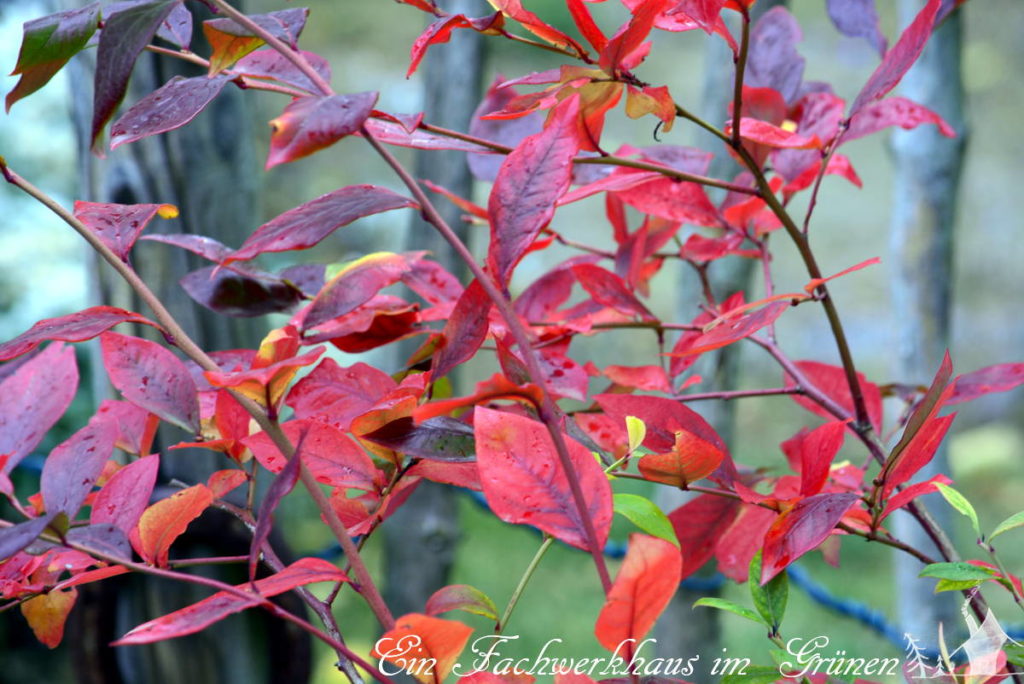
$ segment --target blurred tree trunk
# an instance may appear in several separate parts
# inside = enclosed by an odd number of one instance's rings
[[[706,660],[720,652],[721,628],[718,610],[692,610],[693,603],[700,597],[718,595],[719,591],[693,590],[681,586],[656,627],[658,654],[663,657],[689,657],[700,654],[702,663],[688,679],[699,684],[713,681]],[[723,39],[713,36],[706,38],[704,58],[702,99],[698,116],[718,126],[726,119],[733,96],[734,71],[733,54]],[[729,390],[736,387],[739,376],[740,345],[734,345],[703,355],[693,370],[705,379],[701,391]],[[755,261],[750,259],[719,259],[707,272],[714,296],[720,301],[749,286]],[[710,177],[731,180],[741,169],[728,153],[723,142],[708,132],[696,129],[696,147],[716,154],[708,171]],[[698,409],[729,446],[733,444],[735,403],[724,401],[702,402]],[[685,265],[678,292],[683,293],[675,310],[679,321],[690,321],[698,312],[693,306],[693,294],[701,291],[699,277]],[[691,498],[690,494],[660,486],[655,497],[662,510],[670,512]],[[751,19],[753,23],[770,8],[786,4],[786,0],[762,0],[754,6]],[[715,574],[713,561],[694,577],[710,578]],[[713,188],[707,188],[713,201],[720,201],[725,193]],[[729,25],[735,36],[739,34],[737,21]],[[735,18],[735,12],[725,12],[726,19]]]
[[[409,499],[380,530],[384,537],[386,563],[385,598],[395,615],[421,611],[432,592],[447,584],[459,535],[456,500],[450,487],[423,481]],[[425,121],[451,129],[467,131],[471,114],[482,97],[481,85],[484,48],[482,37],[474,31],[453,31],[450,43],[433,46],[422,64]],[[416,176],[442,185],[460,196],[471,197],[473,184],[464,153],[456,151],[419,151],[416,157]],[[434,228],[417,215],[413,218],[406,244],[407,249],[429,250],[436,260],[464,281],[469,271]],[[464,241],[469,238],[459,209],[443,199],[438,205],[439,212]],[[447,12],[474,15],[480,10],[477,0],[440,0],[437,4]],[[412,350],[409,345],[399,345],[400,365]],[[458,388],[459,376],[457,371],[450,376],[454,386]]]
[[[71,108],[79,146],[81,197],[93,201],[129,204],[155,202],[176,204],[182,215],[173,221],[153,220],[149,232],[208,234],[229,245],[238,245],[259,224],[260,209],[257,197],[258,169],[252,146],[253,128],[240,92],[229,87],[192,123],[182,129],[120,147],[101,160],[89,154],[95,51],[87,51],[70,63]],[[137,624],[206,596],[189,585],[158,583],[142,576],[85,587],[74,614],[76,671],[80,683],[131,683],[194,684],[218,681],[304,682],[309,678],[309,641],[304,632],[255,610],[192,637],[140,647],[112,650],[107,644]],[[184,293],[177,281],[188,272],[208,264],[184,250],[141,241],[133,252],[133,266],[191,336],[203,349],[214,350],[256,346],[264,333],[262,320],[229,318],[201,308]],[[212,514],[193,525],[177,547],[194,556],[218,555],[231,546],[248,551],[248,531]],[[143,53],[136,66],[125,105],[155,90],[174,75],[197,76],[203,70],[183,61]],[[161,481],[203,482],[221,463],[217,454],[200,450],[172,452],[161,464]],[[95,300],[148,314],[141,302],[120,278],[97,259],[94,263]],[[95,344],[93,385],[97,399],[111,395]],[[200,3],[189,3],[195,18],[195,50],[203,54],[201,21],[211,16]],[[178,442],[181,434],[161,434],[157,445]],[[302,614],[305,607],[292,595],[287,608]],[[61,0],[65,8],[80,6],[73,0]],[[134,334],[153,336],[149,329]]]
[[[953,139],[942,136],[933,125],[893,133],[891,150],[896,170],[890,248],[893,269],[892,294],[895,319],[899,321],[894,376],[899,382],[929,385],[949,345],[952,286],[953,234],[965,141],[961,63],[962,12],[954,11],[930,39],[919,61],[902,80],[899,93],[939,113],[959,134]],[[896,581],[901,628],[928,643],[936,643],[938,622],[943,621],[948,628],[958,623],[954,601],[947,595],[933,595],[930,584],[916,579],[922,564],[905,554],[896,554]],[[934,545],[909,515],[900,515],[894,523],[896,537],[934,556]],[[946,450],[941,448],[935,459],[918,474],[922,480],[941,472],[950,472]],[[925,4],[922,0],[901,0],[899,7],[901,25],[907,25]],[[938,505],[933,512],[942,528],[949,530],[949,508]]]

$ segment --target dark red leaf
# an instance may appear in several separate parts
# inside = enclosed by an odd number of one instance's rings
[[[572,267],[572,271],[583,288],[600,304],[607,306],[627,315],[637,316],[644,320],[655,320],[654,316],[629,290],[619,276],[593,264],[580,264]]]
[[[492,303],[480,282],[475,279],[465,290],[457,302],[443,330],[444,344],[436,354],[432,367],[432,380],[436,381],[473,356],[486,339],[489,331],[489,315]]]
[[[682,561],[678,547],[666,540],[642,534],[632,534],[630,538],[625,559],[596,621],[595,635],[603,647],[616,654],[626,644],[627,653],[631,651],[651,629],[679,588]]]
[[[762,547],[766,531],[770,528],[778,516],[775,511],[751,504],[741,504],[739,513],[733,522],[723,533],[715,547],[715,555],[719,571],[733,581],[742,583],[748,580],[749,568],[752,558]]]
[[[854,414],[853,402],[844,369],[840,367],[813,361],[796,361],[795,365],[811,384],[847,411],[850,415]],[[857,377],[863,394],[870,422],[876,431],[881,429],[883,411],[881,393],[876,384],[867,381],[863,374],[858,373]],[[815,402],[803,396],[792,395],[793,400],[811,413],[830,419],[836,418]],[[785,387],[793,387],[795,383],[787,373],[784,377]]]
[[[99,477],[107,461],[112,455],[117,434],[117,426],[107,421],[96,421],[81,429],[54,449],[45,460],[40,483],[42,497],[48,513],[66,513],[70,519],[74,518]]]
[[[436,305],[457,300],[464,290],[457,278],[436,261],[418,259],[410,265],[410,270],[404,274],[402,280],[405,285],[431,305]]]
[[[887,499],[895,487],[907,483],[919,471],[931,461],[946,435],[956,415],[955,413],[947,416],[932,418],[926,422],[894,460],[887,472],[882,492],[882,499]]]
[[[272,48],[254,51],[241,59],[232,68],[233,72],[255,78],[275,80],[288,85],[296,86],[312,93],[319,93],[318,89],[306,75],[302,72],[288,59]],[[324,80],[329,82],[332,76],[330,64],[321,56],[311,52],[300,50],[302,56]]]
[[[328,281],[306,311],[303,320],[303,330],[307,331],[338,317],[346,315],[371,299],[382,289],[400,281],[410,268],[410,264],[423,256],[422,252],[417,253],[397,254],[389,252],[378,252],[364,256],[349,263]]]
[[[945,404],[954,404],[972,400],[990,393],[1008,391],[1024,383],[1024,363],[1012,363],[995,365],[958,376],[954,382],[954,389],[950,397],[946,400]]]
[[[483,100],[474,112],[470,120],[469,131],[470,135],[514,148],[526,137],[539,133],[543,129],[544,117],[540,112],[533,112],[521,117],[510,119],[486,119],[480,118],[493,112],[505,110],[519,94],[513,86],[501,87],[503,79],[499,73],[489,88]],[[471,171],[476,178],[485,181],[495,181],[505,156],[493,154],[478,154],[470,153],[467,159]]]
[[[802,499],[790,510],[779,516],[766,533],[763,547],[761,585],[765,584],[798,558],[818,546],[826,539],[848,510],[860,499],[855,493],[825,493]]]
[[[394,209],[418,206],[415,202],[384,188],[370,185],[357,185],[343,188],[327,194],[284,213],[257,229],[224,263],[249,260],[264,253],[306,249],[315,245],[338,229],[360,218]]]
[[[79,378],[73,349],[60,343],[54,343],[22,364],[15,372],[0,382],[0,455],[7,455],[6,462],[0,466],[0,474],[7,474],[42,441],[47,432],[63,414],[75,396]]]
[[[99,18],[100,2],[93,2],[85,6],[49,15],[25,23],[23,40],[17,63],[11,75],[22,75],[17,84],[7,95],[5,103],[8,112],[14,103],[40,89],[76,54],[84,48],[96,30]]]
[[[491,240],[487,259],[493,270],[493,275],[502,282],[506,282],[515,266],[542,230],[552,219],[557,201],[569,187],[572,174],[572,159],[580,148],[578,129],[580,102],[578,97],[572,96],[564,100],[554,109],[544,130],[524,140],[503,162],[490,196],[488,210],[491,217]]]
[[[885,56],[887,41],[880,29],[879,20],[874,0],[827,0],[827,6],[828,14],[836,28],[845,35],[854,38],[864,38],[878,51],[879,55]]]
[[[410,457],[450,462],[471,462],[475,460],[475,448],[472,427],[461,421],[445,416],[441,416],[424,421],[417,425],[412,417],[399,418],[372,432],[361,435],[361,439],[365,439]]]
[[[796,455],[801,477],[800,496],[810,496],[821,492],[828,478],[832,462],[844,442],[847,423],[843,421],[830,421],[809,432],[802,432],[792,439],[783,444],[783,450],[788,454],[792,452]]]
[[[149,136],[177,129],[191,122],[223,89],[231,77],[219,75],[210,78],[203,76],[188,78],[176,75],[160,88],[137,102],[114,122],[111,128],[110,148],[114,149],[122,144],[133,142]]]
[[[601,394],[593,397],[607,414],[624,423],[627,416],[633,416],[641,419],[646,425],[646,436],[642,444],[654,452],[667,452],[672,450],[676,443],[676,432],[689,433],[723,451],[727,451],[725,444],[712,427],[697,413],[680,402],[662,397],[615,394]]]
[[[799,96],[806,62],[796,49],[795,45],[803,39],[799,24],[789,11],[780,5],[769,10],[760,18],[751,31],[747,65],[744,74],[744,86],[758,88],[771,88],[779,92],[787,103],[795,102]]]
[[[320,418],[344,430],[348,429],[353,419],[371,409],[380,399],[397,386],[394,380],[387,374],[364,363],[356,363],[349,367],[340,367],[332,358],[323,360],[314,370],[298,382],[289,392],[286,402],[295,412],[297,418]]]
[[[105,17],[104,27],[100,34],[94,88],[94,105],[91,132],[92,150],[102,157],[99,142],[104,128],[125,95],[130,76],[136,60],[146,45],[150,43],[157,30],[175,7],[181,4],[181,0],[151,0],[126,6]]]
[[[197,399],[197,388],[185,365],[171,352],[157,343],[142,339],[108,332],[100,336],[103,361],[111,382],[127,400],[159,416],[164,420],[194,433],[199,431],[199,411]]]
[[[954,387],[949,382],[952,372],[952,363],[947,350],[934,379],[927,392],[918,403],[907,422],[900,440],[890,453],[885,470],[886,475],[899,460],[902,452],[906,449],[915,438],[919,430],[935,416],[946,400],[952,394]]]
[[[112,476],[98,493],[93,501],[90,517],[90,524],[114,524],[126,534],[130,534],[135,528],[141,515],[148,505],[155,484],[160,462],[159,455],[153,454],[128,464]]]
[[[303,298],[303,293],[293,285],[273,276],[233,266],[227,269],[211,266],[191,272],[178,281],[188,295],[204,307],[221,314],[236,317],[251,317],[292,310]]]
[[[507,522],[532,525],[568,544],[583,549],[589,548],[581,519],[551,437],[544,425],[523,416],[477,407],[474,414],[478,465],[485,495],[491,508],[498,517]],[[573,440],[566,438],[571,460],[578,476],[588,512],[597,535],[597,542],[603,547],[607,539],[613,514],[610,485],[603,471],[589,450]]]
[[[319,482],[334,487],[354,488],[374,492],[378,483],[379,473],[368,455],[349,437],[338,428],[314,419],[289,420],[282,424],[282,428],[293,445],[302,442],[302,460]],[[286,466],[286,460],[266,432],[259,432],[243,440],[244,444],[251,449],[260,464],[272,472],[278,473],[283,472]]]
[[[312,96],[295,99],[287,106],[282,114],[270,122],[272,132],[269,153],[265,168],[269,169],[279,164],[293,161],[302,158],[331,145],[342,138],[358,131],[372,111],[378,97],[377,92],[365,92],[351,95]]]
[[[868,104],[885,96],[896,86],[920,55],[931,33],[936,15],[941,4],[941,0],[929,0],[911,23],[904,31],[897,42],[885,55],[880,64],[857,96],[850,111],[851,119]]]
[[[935,124],[942,134],[948,137],[955,137],[956,133],[939,115],[927,108],[902,97],[892,96],[882,100],[866,104],[852,117],[848,130],[841,141],[846,142],[872,134],[889,126],[899,126],[904,129],[912,129],[924,124]]]
[[[174,7],[166,19],[162,22],[157,31],[156,36],[182,49],[189,49],[193,32],[193,16],[186,6],[182,4]]]
[[[56,340],[68,342],[78,342],[90,339],[121,323],[126,322],[149,325],[160,330],[158,325],[141,315],[114,307],[104,306],[97,306],[69,315],[39,321],[28,330],[17,337],[0,345],[0,361],[5,361],[22,355],[36,349],[43,341]]]
[[[710,560],[720,539],[739,513],[740,503],[734,499],[705,494],[701,494],[673,511],[668,516],[678,539],[683,562],[680,579],[684,579],[697,571]]]
[[[254,582],[256,591],[250,598],[244,598],[233,593],[219,592],[206,599],[136,627],[112,645],[122,645],[152,643],[197,632],[230,615],[264,603],[267,597],[271,597],[301,586],[314,583],[348,581],[346,574],[327,561],[314,558],[303,558],[288,566],[275,575]],[[248,593],[253,591],[253,583],[245,583],[235,588]]]
[[[145,204],[128,205],[95,203],[76,200],[73,215],[83,223],[122,260],[127,262],[130,250],[148,223],[158,214],[170,218],[176,217],[179,211],[173,205]]]

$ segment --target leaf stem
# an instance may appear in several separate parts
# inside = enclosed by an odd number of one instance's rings
[[[731,146],[738,149],[741,145],[740,126],[742,114],[742,92],[750,39],[750,17],[749,10],[741,4],[742,24],[742,29],[740,49],[735,64],[735,70],[732,125]]]
[[[537,551],[521,577],[518,584],[512,594],[499,622],[495,628],[495,634],[501,634],[507,626],[513,612],[521,597],[524,592],[526,587],[540,563],[547,550],[553,545],[554,537],[546,536],[543,542]]]

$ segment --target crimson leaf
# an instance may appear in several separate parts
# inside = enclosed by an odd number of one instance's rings
[[[372,111],[378,97],[377,92],[365,92],[351,95],[335,95],[328,97],[311,96],[295,99],[287,106],[282,114],[270,122],[272,133],[269,153],[265,168],[269,169],[279,164],[289,162],[309,155],[332,144],[338,140],[359,130]]]
[[[58,340],[68,342],[78,342],[90,339],[121,323],[126,322],[149,325],[159,329],[157,324],[138,314],[118,308],[106,306],[96,306],[73,314],[39,321],[28,330],[17,337],[0,345],[0,361],[5,361],[22,355],[35,349],[43,342],[49,340]]]

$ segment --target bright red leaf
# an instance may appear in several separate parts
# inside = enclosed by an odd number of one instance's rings
[[[486,498],[493,512],[505,522],[532,525],[568,544],[585,550],[589,548],[582,521],[551,437],[543,424],[519,415],[477,407],[474,416],[477,451],[477,461]],[[565,441],[584,495],[587,511],[602,547],[607,540],[612,516],[611,490],[605,474],[588,449],[566,437]]]
[[[649,480],[682,488],[708,476],[716,470],[726,457],[724,450],[690,432],[680,430],[675,433],[675,442],[670,452],[644,455],[637,464],[642,475]]]
[[[678,548],[667,540],[640,534],[633,534],[630,538],[626,556],[595,625],[595,634],[602,646],[615,653],[623,643],[637,644],[649,632],[676,592],[680,583],[682,560]]]
[[[741,503],[732,499],[702,493],[668,514],[679,542],[682,560],[681,579],[690,576],[708,562],[714,553],[716,545],[738,515]]]
[[[580,264],[572,267],[572,271],[581,285],[599,304],[612,308],[621,313],[632,316],[637,316],[644,320],[656,320],[653,315],[629,290],[619,276],[593,264]]]
[[[810,496],[821,492],[828,478],[832,462],[842,446],[845,438],[847,423],[843,421],[830,421],[809,432],[802,432],[783,444],[783,450],[789,454],[790,450],[796,455],[800,468],[801,481],[800,492],[801,496]]]
[[[385,395],[397,386],[393,379],[382,371],[360,362],[348,367],[339,366],[332,358],[323,360],[315,369],[296,384],[289,393],[286,404],[294,409],[297,418],[319,418],[344,430],[348,429],[353,419],[369,410]]]
[[[626,60],[638,50],[649,35],[654,26],[655,19],[665,8],[670,0],[645,0],[633,11],[633,15],[627,24],[621,28],[607,43],[601,52],[599,62],[600,67],[608,74],[613,74],[621,67]]]
[[[160,460],[159,455],[154,454],[137,460],[123,467],[109,479],[93,500],[90,517],[90,524],[114,524],[126,534],[130,534],[135,528],[143,512],[148,505],[156,481]]]
[[[851,415],[855,412],[844,368],[814,361],[796,361],[795,366],[811,384],[834,401]],[[881,429],[882,417],[882,398],[878,386],[867,381],[863,374],[858,373],[857,377],[863,393],[869,419],[876,432]],[[836,418],[815,402],[803,396],[792,395],[793,400],[811,413],[830,419]],[[785,387],[793,387],[795,383],[787,373],[784,377]]]
[[[884,500],[890,496],[895,487],[907,483],[919,471],[931,461],[945,437],[956,415],[952,414],[947,416],[932,418],[925,422],[920,429],[897,456],[887,470],[881,496]]]

